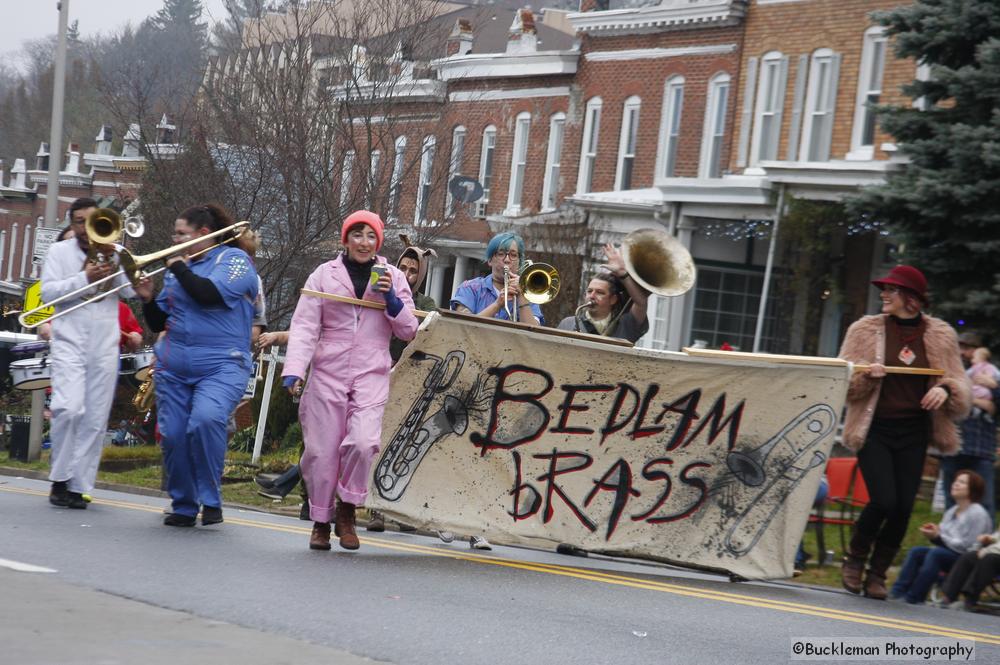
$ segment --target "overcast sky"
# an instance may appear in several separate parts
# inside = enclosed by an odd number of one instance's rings
[[[0,9],[4,9],[0,23],[0,52],[7,63],[15,66],[19,65],[19,52],[24,41],[55,34],[58,29],[58,17],[57,0],[0,0]],[[135,26],[149,16],[155,14],[163,5],[163,0],[69,0],[69,22],[79,19],[79,29],[83,37],[111,33],[129,21]],[[206,20],[210,23],[225,16],[222,0],[202,0]]]

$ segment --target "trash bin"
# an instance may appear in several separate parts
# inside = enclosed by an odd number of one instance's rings
[[[10,416],[11,420],[8,449],[10,459],[26,462],[28,461],[28,456],[30,424],[30,416]]]

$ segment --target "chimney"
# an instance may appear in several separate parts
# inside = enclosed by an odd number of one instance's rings
[[[609,6],[608,0],[580,0],[578,12],[586,12],[607,10]]]
[[[531,10],[526,8],[516,10],[512,24],[509,30],[506,51],[509,54],[535,52],[537,48],[537,39],[534,16]]]
[[[70,173],[79,173],[80,161],[80,156],[79,145],[75,143],[70,143],[67,151],[65,172]]]
[[[4,188],[5,172],[5,165],[4,161],[0,158],[0,188]]]
[[[38,152],[36,154],[36,170],[41,171],[48,171],[49,167],[49,156],[50,158],[49,144],[45,142],[41,142]]]
[[[112,147],[112,129],[110,125],[102,125],[97,136],[95,138],[95,153],[99,155],[110,155]]]
[[[157,131],[157,144],[174,144],[175,142],[176,126],[169,123],[168,119],[165,113],[164,113],[159,123],[156,127]]]
[[[12,180],[11,178],[10,188],[15,189],[26,189],[26,168],[25,161],[22,157],[15,160],[14,166],[11,172]]]
[[[132,123],[124,137],[122,157],[140,157],[139,145],[141,138],[141,129],[139,123]]]
[[[461,56],[471,52],[474,38],[471,22],[466,18],[458,18],[446,42],[446,56]]]

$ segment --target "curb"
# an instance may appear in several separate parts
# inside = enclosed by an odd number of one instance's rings
[[[164,491],[142,487],[102,481],[95,481],[95,488],[105,490],[166,499],[169,500],[169,495]],[[298,516],[298,507],[284,507],[280,510],[268,510],[259,506],[230,502],[225,502],[224,506],[233,509],[272,514]],[[12,467],[0,466],[0,476],[6,476],[21,477],[48,482],[48,472]]]

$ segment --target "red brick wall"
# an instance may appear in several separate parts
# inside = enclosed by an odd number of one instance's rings
[[[684,77],[684,96],[675,177],[697,177],[709,79],[720,73],[728,73],[731,79],[723,163],[727,160],[733,133],[733,89],[738,71],[741,28],[737,26],[611,37],[584,37],[576,83],[580,91],[579,106],[572,123],[567,125],[567,147],[576,158],[565,162],[567,186],[561,193],[570,196],[576,189],[577,169],[567,167],[578,164],[584,126],[584,110],[588,100],[599,96],[603,100],[597,157],[591,191],[608,191],[614,189],[624,101],[636,94],[641,100],[636,158],[632,182],[632,189],[653,186],[654,182],[665,83],[669,78],[679,75]],[[735,45],[731,53],[607,62],[587,61],[586,54],[590,52],[658,48],[680,48],[712,45]]]
[[[811,54],[819,48],[829,48],[842,56],[830,154],[832,159],[841,159],[850,151],[864,32],[873,25],[868,16],[873,10],[893,8],[901,4],[898,0],[805,0],[771,5],[759,5],[755,2],[748,13],[745,23],[743,62],[750,57],[761,57],[770,51],[779,51],[790,59],[785,94],[780,143],[778,153],[779,159],[785,158],[789,137],[794,94],[794,84],[799,54]],[[901,84],[912,81],[916,71],[915,62],[894,58],[890,41],[884,73],[882,103],[896,103],[906,99],[899,90]],[[736,89],[735,109],[743,109],[745,68]],[[879,130],[875,135],[876,158],[887,158],[878,146],[892,139]],[[735,169],[735,150],[730,162]]]

